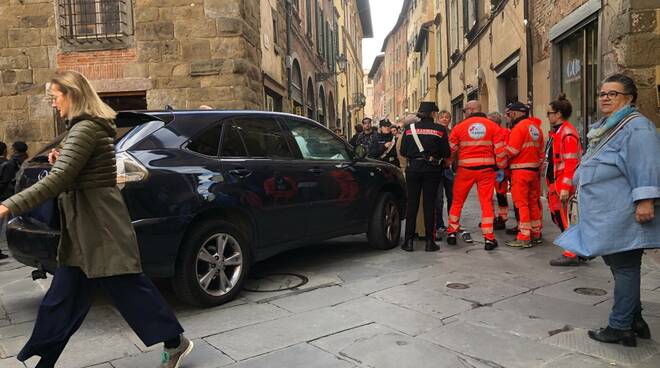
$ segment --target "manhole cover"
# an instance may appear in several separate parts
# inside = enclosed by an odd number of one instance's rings
[[[445,286],[448,288],[453,289],[465,289],[469,288],[469,285],[461,283],[449,283]]]
[[[582,295],[595,296],[602,296],[607,294],[606,290],[595,288],[588,288],[584,287],[586,288],[578,288],[574,289],[574,293],[575,292]]]
[[[275,273],[271,274],[265,275],[246,280],[243,290],[254,292],[276,292],[294,289],[304,285],[309,282],[308,278],[302,275],[287,273]]]

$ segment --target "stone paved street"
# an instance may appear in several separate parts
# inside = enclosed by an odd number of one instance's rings
[[[660,264],[656,253],[646,256],[643,268],[642,298],[645,316],[652,329],[653,340],[639,340],[637,349],[596,343],[587,339],[586,330],[605,325],[612,299],[612,281],[610,273],[600,259],[578,268],[551,268],[547,261],[560,253],[550,242],[558,234],[554,225],[546,220],[543,245],[523,250],[503,247],[506,234],[499,232],[500,246],[495,252],[485,252],[480,242],[449,247],[443,241],[439,252],[376,251],[368,248],[364,236],[342,238],[283,254],[255,266],[252,277],[239,299],[224,306],[202,310],[183,305],[175,299],[167,283],[158,283],[196,345],[184,368],[320,367],[325,368],[374,367],[381,368],[467,367],[476,368],[636,367],[641,368],[660,367]],[[156,367],[161,346],[144,347],[104,296],[100,294],[81,330],[72,338],[57,367],[135,368]],[[51,280],[32,282],[30,270],[10,260],[0,263],[0,368],[26,367],[15,360],[15,355],[30,334],[38,304]],[[464,224],[479,241],[477,207],[473,200],[466,208]],[[607,294],[582,295],[575,292],[575,288],[596,288]],[[37,359],[31,359],[26,366],[34,367]]]

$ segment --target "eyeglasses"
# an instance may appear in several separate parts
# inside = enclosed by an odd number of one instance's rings
[[[613,99],[617,97],[619,96],[617,95],[632,95],[629,93],[620,92],[612,90],[610,91],[597,93],[598,98],[603,99],[606,97],[609,99]]]
[[[548,116],[546,117],[550,117],[551,114],[555,114],[558,112],[556,111],[548,111],[546,115]]]

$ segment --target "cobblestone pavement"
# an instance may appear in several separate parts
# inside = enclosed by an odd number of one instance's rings
[[[193,368],[310,367],[330,368],[367,367],[466,367],[475,368],[636,367],[643,368],[660,367],[660,277],[660,256],[644,257],[642,295],[645,317],[652,329],[653,340],[640,340],[637,349],[589,341],[586,330],[606,325],[612,294],[612,277],[600,259],[578,268],[552,268],[547,261],[561,253],[550,242],[558,233],[554,225],[546,221],[544,234],[545,244],[528,249],[509,249],[502,244],[508,237],[499,231],[500,248],[493,252],[484,251],[477,228],[478,208],[473,198],[464,213],[464,226],[473,232],[475,243],[449,247],[443,241],[437,253],[371,250],[363,236],[341,238],[283,254],[255,266],[252,278],[238,299],[224,306],[208,309],[195,309],[178,302],[165,282],[161,289],[175,309],[190,338],[194,339],[195,349],[183,367]],[[144,347],[103,295],[99,296],[81,330],[72,338],[57,367],[136,368],[157,367],[161,346]],[[49,280],[32,282],[29,269],[9,260],[0,263],[0,368],[35,367],[36,357],[21,365],[14,357],[31,332],[38,304],[49,284]],[[586,295],[575,293],[577,288],[594,288]],[[416,247],[423,250],[422,241]]]

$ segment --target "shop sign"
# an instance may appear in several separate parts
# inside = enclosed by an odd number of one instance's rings
[[[576,58],[568,61],[565,67],[566,82],[570,82],[577,81],[581,79],[581,71],[582,67],[580,59]]]

